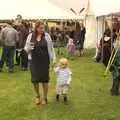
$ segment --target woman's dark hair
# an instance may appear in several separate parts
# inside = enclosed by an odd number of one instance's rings
[[[40,21],[39,21],[35,23],[35,32],[37,36],[37,28],[38,28],[42,25],[44,25],[44,23]]]
[[[104,34],[104,36],[111,37],[111,33],[108,31],[107,30]]]
[[[37,32],[37,28],[38,28],[42,25],[44,25],[44,23],[40,21],[36,22],[35,26],[35,30],[34,31],[36,37],[38,33]],[[42,38],[45,38],[45,34],[43,32]]]

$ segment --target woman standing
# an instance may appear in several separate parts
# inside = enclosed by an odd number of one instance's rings
[[[28,55],[30,60],[31,57],[31,63],[30,67],[31,73],[32,83],[33,83],[36,94],[36,103],[37,105],[42,104],[47,104],[48,85],[49,81],[49,69],[50,61],[54,59],[54,50],[51,38],[49,34],[47,33],[45,33],[44,26],[45,25],[41,22],[37,22],[35,26],[35,31],[29,35],[26,42],[25,49],[29,55]],[[43,89],[43,97],[40,95],[39,84],[40,83],[42,83]]]
[[[79,22],[76,22],[76,28],[72,26],[71,29],[72,29],[70,34],[71,38],[75,41],[74,42],[76,49],[80,51],[80,40],[81,34],[81,30]]]
[[[101,50],[103,47],[102,60],[102,61],[105,66],[106,67],[107,67],[111,54],[111,45],[113,48],[113,43],[111,41],[111,36],[110,38],[111,34],[110,32],[105,32],[104,35],[103,39],[101,39],[100,44]]]
[[[81,56],[83,54],[84,44],[86,31],[86,28],[85,28],[83,23],[80,23],[81,31],[80,46],[80,50]]]

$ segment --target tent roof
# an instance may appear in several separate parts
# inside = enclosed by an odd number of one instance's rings
[[[119,13],[120,11],[120,0],[69,0],[71,1],[67,0],[48,0],[52,2],[60,7],[67,9],[69,12],[71,7],[72,8],[77,12],[81,11],[80,10],[80,9],[84,8],[87,10],[83,11],[84,12],[80,15],[93,14],[91,15],[95,14],[95,16],[102,16],[112,14]],[[88,7],[92,8],[91,9],[88,14]]]
[[[59,6],[60,7],[61,7],[70,11],[70,8],[72,8],[76,11],[79,12],[81,8],[82,10],[83,6],[85,8],[87,8],[88,0],[69,0],[71,1],[67,0],[48,0],[51,2]]]
[[[71,8],[76,12],[78,16],[84,19],[85,16],[88,15],[93,15],[93,13],[91,7],[90,5],[89,7],[90,3],[89,5],[89,0],[49,0],[49,1],[62,8],[63,8],[68,11],[72,13],[73,15],[74,13],[70,11]],[[82,8],[85,8],[83,12],[79,14],[79,13]]]
[[[94,12],[95,16],[103,16],[116,13],[120,12],[120,0],[90,0],[91,5]]]
[[[17,14],[21,14],[22,15],[24,19],[78,19],[77,17],[69,12],[66,11],[54,5],[47,0],[18,0],[20,1],[16,0],[3,0],[2,2],[1,0],[0,15],[0,19],[13,19],[15,18]]]

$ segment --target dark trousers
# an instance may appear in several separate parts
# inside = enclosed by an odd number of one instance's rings
[[[111,91],[112,93],[112,95],[119,95],[119,91],[120,83],[120,77],[119,77],[115,79],[113,79],[113,83]]]
[[[28,66],[28,56],[25,50],[20,50],[22,51],[16,51],[16,61],[17,65],[21,65],[22,68],[27,68]]]
[[[21,60],[21,67],[26,68],[28,67],[28,56],[25,50],[22,50],[20,54]]]
[[[9,70],[13,70],[14,64],[14,59],[15,47],[3,47],[2,52],[2,54],[0,62],[0,69],[2,69],[5,62],[7,59]]]
[[[20,53],[17,49],[16,51],[16,64],[19,65],[20,65]]]

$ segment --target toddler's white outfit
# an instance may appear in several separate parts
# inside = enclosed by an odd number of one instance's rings
[[[55,71],[57,75],[57,79],[56,92],[57,95],[66,94],[68,93],[68,86],[70,83],[72,79],[71,75],[72,77],[72,73],[70,69],[68,68],[61,68],[57,67],[56,69],[55,67]]]

